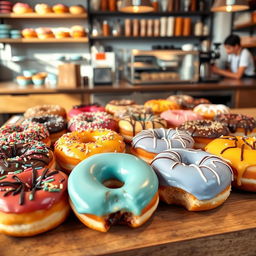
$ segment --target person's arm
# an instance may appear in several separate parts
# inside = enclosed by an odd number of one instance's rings
[[[212,72],[213,72],[220,75],[230,78],[235,79],[241,79],[243,76],[246,69],[246,67],[239,67],[237,72],[235,73],[232,72],[228,70],[224,70],[219,68],[215,66],[212,66],[211,68]]]

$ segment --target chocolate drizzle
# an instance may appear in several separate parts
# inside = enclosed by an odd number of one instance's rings
[[[11,193],[13,197],[14,196],[18,194],[20,195],[19,200],[19,205],[24,205],[25,203],[25,193],[26,191],[30,191],[29,200],[34,200],[34,198],[36,191],[40,190],[45,189],[42,183],[45,179],[58,173],[58,171],[53,171],[49,173],[49,169],[45,168],[41,175],[41,176],[38,177],[38,170],[33,169],[32,167],[31,176],[32,174],[31,184],[29,184],[25,182],[16,175],[14,175],[11,177],[14,181],[13,182],[9,181],[4,181],[0,182],[0,187],[5,189],[1,189],[0,191],[6,190],[6,191],[3,195],[4,197],[10,195]]]

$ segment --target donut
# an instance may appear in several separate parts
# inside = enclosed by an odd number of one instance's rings
[[[125,109],[126,107],[131,106],[136,104],[135,101],[127,99],[123,99],[121,100],[113,100],[108,103],[107,104],[105,107],[106,111],[111,114],[115,114],[115,112],[121,110],[121,109]]]
[[[68,113],[68,118],[73,118],[71,117],[75,116],[84,112],[105,112],[105,108],[96,103],[92,103],[94,104],[78,105],[74,106]]]
[[[190,110],[167,110],[160,114],[161,118],[162,118],[167,121],[168,127],[169,128],[174,128],[179,126],[183,124],[187,121],[201,120],[203,119],[202,116],[201,116]]]
[[[150,100],[146,102],[145,102],[144,106],[147,108],[151,108],[155,115],[156,114],[160,114],[165,111],[171,109],[171,110],[180,109],[180,107],[177,103],[173,101],[173,102],[163,99],[157,99],[155,100]]]
[[[24,38],[37,38],[37,34],[35,30],[31,28],[27,28],[23,29],[21,33]]]
[[[64,133],[65,135],[67,127],[67,123],[66,121],[62,116],[54,115],[46,115],[42,116],[34,117],[28,119],[23,122],[24,124],[32,122],[43,124],[47,129],[49,131],[51,142],[53,145]]]
[[[69,172],[73,171],[72,170],[78,163],[92,155],[101,153],[110,152],[125,152],[125,144],[121,136],[112,130],[105,130],[91,130],[80,132],[77,131],[65,134],[55,143],[55,147],[54,151],[57,163],[61,166],[60,167]]]
[[[127,116],[123,119],[120,120],[118,124],[119,126],[119,131],[122,136],[123,136],[125,141],[127,142],[131,142],[133,137],[138,133],[143,130],[159,128],[164,128],[168,127],[166,121],[158,116],[151,115],[149,114],[135,114],[137,115]]]
[[[51,168],[51,169],[55,168],[55,159],[53,153],[44,143],[36,141],[24,142],[17,141],[17,142],[8,143],[6,142],[0,142],[0,175],[3,175],[11,173],[16,174],[21,172],[28,168],[32,168],[39,169],[43,167]]]
[[[25,113],[24,112],[24,117],[27,119],[32,117],[36,117],[46,115],[56,115],[61,116],[64,118],[66,118],[66,112],[64,108],[58,105],[37,105],[37,106],[27,109]]]
[[[215,116],[214,120],[218,121],[226,125],[229,129],[231,133],[231,135],[238,136],[256,136],[256,120],[252,117],[250,117],[246,115],[230,113],[231,114],[223,114]]]
[[[159,193],[160,199],[168,204],[174,204],[181,205],[190,211],[200,211],[213,209],[222,204],[223,204],[230,194],[232,177],[233,177],[232,170],[228,164],[220,158],[211,154],[205,152],[201,150],[187,149],[173,149],[162,152],[155,157],[151,164],[159,179]]]
[[[172,95],[168,97],[167,100],[172,102],[176,102],[181,108],[184,108],[184,104],[189,103],[190,103],[195,99],[191,96],[187,95]]]
[[[230,109],[226,106],[222,104],[201,104],[197,106],[192,110],[196,113],[200,115],[205,119],[209,119],[212,120],[216,115],[223,114],[228,114],[230,111]]]
[[[188,133],[184,131],[180,131],[177,129],[167,129],[162,128],[158,129],[143,130],[134,137],[131,144],[132,145],[131,149],[131,153],[142,159],[148,163],[150,163],[155,156],[160,153],[166,150],[174,148],[193,148],[194,144],[194,140]]]
[[[129,154],[113,153],[106,153],[92,156],[79,164],[69,176],[68,185],[68,190],[70,198],[71,207],[78,218],[87,226],[92,229],[104,232],[108,231],[111,225],[116,224],[125,224],[135,228],[140,226],[148,220],[156,209],[158,204],[158,180],[152,168],[143,161]]]
[[[69,8],[69,12],[72,14],[76,15],[78,14],[82,14],[86,12],[86,9],[81,5],[73,5],[75,6],[70,6]]]
[[[41,15],[49,13],[52,13],[52,8],[47,4],[42,3],[40,4],[36,4],[34,10],[35,8],[35,12]]]
[[[110,115],[105,112],[94,112],[96,113],[90,112],[85,112],[75,116],[69,121],[68,125],[68,129],[71,131],[82,131],[90,129],[104,129],[117,130],[118,126],[116,120]]]
[[[0,178],[0,232],[12,236],[31,236],[42,233],[54,228],[63,222],[69,213],[70,208],[69,207],[67,193],[67,176],[62,172],[46,168],[42,168],[37,170],[32,168],[18,174],[9,174]]]
[[[206,151],[223,158],[224,159],[229,162],[234,172],[234,179],[233,186],[242,190],[256,192],[256,137],[232,136],[224,136],[214,140],[205,147]]]
[[[206,145],[214,139],[215,139],[223,135],[229,135],[230,131],[229,131],[228,127],[219,122],[215,121],[207,120],[197,120],[195,121],[188,121],[186,122],[182,125],[178,127],[178,129],[187,131],[193,138],[195,142],[194,148],[199,149],[204,149]]]
[[[183,101],[182,108],[186,110],[193,110],[197,105],[204,104],[211,104],[211,102],[207,99],[203,98],[199,98],[195,99],[195,98],[191,101]]]
[[[44,39],[53,38],[55,37],[53,32],[51,28],[41,27],[36,29],[37,37],[40,39]]]
[[[135,105],[128,106],[125,108],[121,108],[123,109],[118,110],[114,113],[114,117],[118,119],[119,120],[125,118],[127,116],[142,114],[153,114],[153,111],[149,108],[145,108],[144,105],[139,105],[135,104]]]
[[[29,142],[33,140],[40,141],[44,143],[48,146],[50,146],[51,142],[47,128],[43,125],[38,123],[29,123],[27,124],[18,124],[12,125],[14,124],[9,124],[5,125],[0,128],[0,141],[12,142],[21,141],[25,142]]]

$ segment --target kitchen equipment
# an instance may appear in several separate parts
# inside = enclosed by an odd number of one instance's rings
[[[221,44],[219,43],[214,43],[214,47],[213,50],[205,51],[201,51],[200,54],[200,80],[204,82],[212,82],[219,81],[220,77],[217,75],[211,72],[211,65],[214,65],[216,60],[220,58],[220,49],[219,49]]]
[[[166,50],[153,50],[149,51],[143,50],[132,50],[128,53],[130,57],[128,65],[126,65],[125,75],[128,81],[129,81],[133,84],[152,84],[169,83],[192,82],[197,82],[199,79],[199,52],[197,51]]]

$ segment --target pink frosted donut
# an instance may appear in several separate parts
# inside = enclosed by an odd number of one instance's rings
[[[115,121],[113,117],[105,112],[85,112],[75,116],[69,121],[68,128],[71,131],[83,131],[87,130],[104,129],[117,130],[117,121]]]
[[[201,116],[190,110],[167,110],[161,114],[161,118],[165,119],[167,122],[169,128],[172,128],[177,127],[181,125],[187,121],[201,120],[203,119],[202,116]]]
[[[68,113],[68,118],[71,118],[79,114],[86,112],[105,112],[105,108],[96,103],[93,104],[81,105],[74,106]]]

